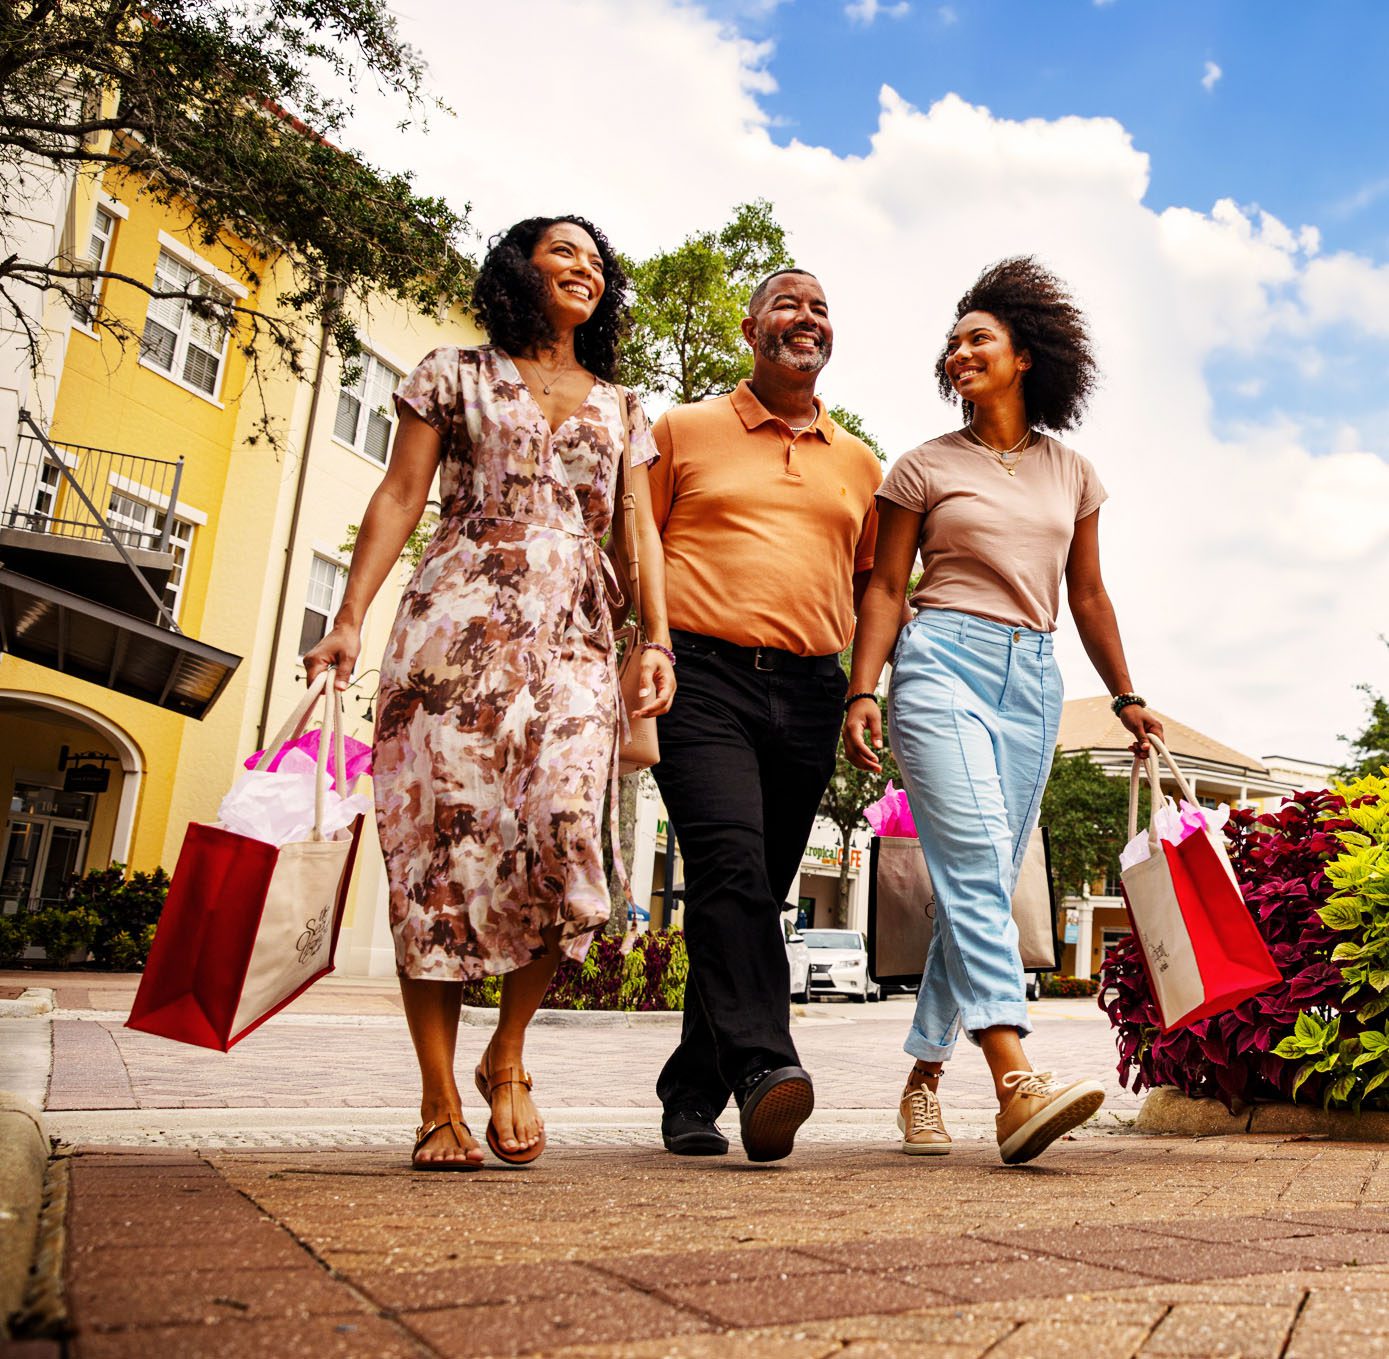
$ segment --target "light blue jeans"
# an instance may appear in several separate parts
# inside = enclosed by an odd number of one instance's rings
[[[1030,1032],[1021,959],[1010,901],[1053,759],[1062,705],[1062,685],[1050,635],[953,611],[925,609],[906,625],[897,643],[888,704],[888,735],[902,776],[935,892],[935,926],[905,1052],[931,1063],[950,1059],[961,1026],[973,1042],[981,1029],[1012,1025],[1022,1036]]]

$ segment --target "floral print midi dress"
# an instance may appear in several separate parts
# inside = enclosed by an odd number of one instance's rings
[[[378,830],[386,862],[397,971],[405,977],[452,981],[511,971],[542,955],[542,930],[558,924],[562,954],[580,959],[610,912],[600,822],[615,755],[619,703],[599,541],[609,528],[625,430],[619,400],[626,398],[633,465],[658,457],[641,405],[628,393],[600,379],[571,417],[553,432],[507,353],[492,347],[437,349],[401,384],[394,397],[440,432],[441,522],[404,594],[382,664],[373,770]]]

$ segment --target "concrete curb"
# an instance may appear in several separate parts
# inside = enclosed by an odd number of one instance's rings
[[[55,1007],[55,992],[50,988],[27,988],[16,1000],[0,1000],[0,1019],[9,1018],[31,1018],[50,1013]]]
[[[533,1025],[575,1027],[616,1027],[677,1026],[683,1022],[683,1011],[669,1011],[663,1012],[554,1010],[541,1008],[531,1021]],[[489,1007],[477,1007],[464,1005],[459,1022],[465,1025],[481,1027],[495,1027],[499,1011]]]
[[[1389,1142],[1389,1113],[1374,1111],[1357,1114],[1344,1110],[1324,1110],[1316,1106],[1288,1104],[1259,1104],[1243,1107],[1234,1115],[1215,1099],[1193,1099],[1172,1088],[1161,1087],[1150,1091],[1141,1107],[1135,1125],[1137,1132],[1194,1136],[1257,1134],[1273,1134],[1310,1136],[1349,1142]]]
[[[0,1092],[0,1336],[10,1337],[10,1321],[23,1305],[38,1236],[38,1227],[49,1147],[41,1113],[29,1103],[6,1092]]]

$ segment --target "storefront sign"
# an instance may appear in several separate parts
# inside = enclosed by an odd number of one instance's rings
[[[110,781],[110,770],[102,766],[94,765],[77,765],[67,769],[64,776],[64,792],[94,793],[99,794],[108,792]]]

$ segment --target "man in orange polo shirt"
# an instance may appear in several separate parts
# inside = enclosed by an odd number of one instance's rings
[[[837,658],[852,636],[856,604],[873,563],[880,467],[872,450],[833,421],[815,394],[816,379],[831,354],[833,335],[824,290],[808,272],[793,268],[771,275],[753,292],[742,330],[754,353],[754,375],[729,395],[674,409],[658,420],[653,433],[662,456],[650,471],[651,495],[664,546],[668,607],[680,681],[672,710],[658,720],[661,757],[654,773],[686,860],[685,931],[690,961],[681,1041],[658,1079],[664,1145],[676,1154],[722,1154],[729,1145],[715,1123],[731,1093],[739,1105],[742,1141],[750,1160],[776,1160],[792,1151],[795,1133],[813,1109],[813,1086],[797,1055],[789,1030],[789,976],[780,916],[835,763],[847,683]]]

